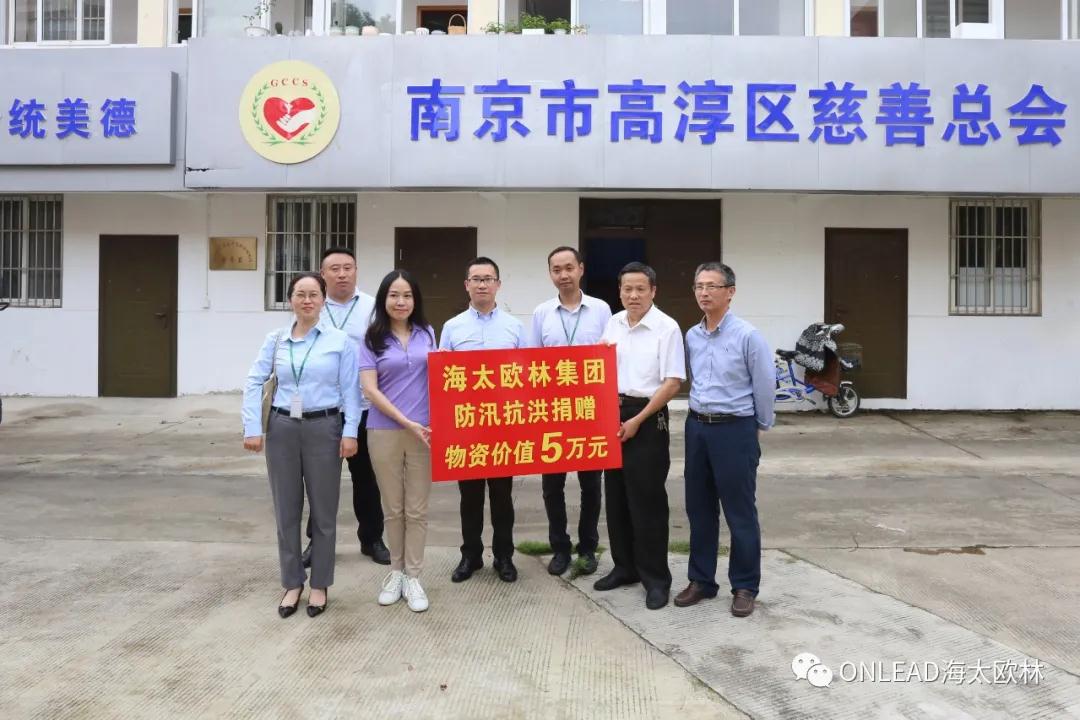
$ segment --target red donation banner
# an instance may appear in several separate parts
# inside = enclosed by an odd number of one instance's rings
[[[434,352],[429,355],[432,478],[436,481],[444,481],[616,468],[622,465],[621,444],[617,436],[619,425],[615,347],[603,345],[527,349]]]

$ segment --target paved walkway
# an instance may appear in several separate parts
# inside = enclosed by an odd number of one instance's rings
[[[240,451],[237,396],[219,395],[163,401],[7,398],[0,433],[0,572],[12,601],[0,603],[0,718],[178,717],[643,718],[951,718],[1080,718],[1080,415],[1069,413],[957,414],[953,413],[867,414],[845,422],[818,415],[786,415],[766,438],[758,492],[765,544],[765,577],[759,610],[748,620],[733,619],[722,601],[649,613],[636,587],[596,595],[588,577],[571,583],[547,576],[541,559],[517,556],[522,580],[509,587],[487,569],[462,586],[449,583],[460,537],[455,486],[442,483],[433,488],[425,585],[433,601],[430,612],[415,616],[403,605],[382,609],[373,600],[385,569],[358,555],[347,481],[342,488],[337,578],[326,615],[279,620],[273,522],[263,460]],[[848,682],[853,667],[934,662],[943,674],[952,660],[965,664],[968,681],[977,662],[1019,676],[1024,663],[1040,662],[1040,683]],[[544,540],[547,527],[536,477],[515,480],[516,540]],[[681,424],[676,419],[669,490],[672,540],[687,538],[681,474]],[[835,674],[828,689],[794,678],[790,663],[798,652],[814,652]],[[671,556],[676,592],[685,578],[685,556]]]
[[[1031,657],[952,622],[777,551],[765,551],[763,560],[764,594],[751,618],[737,620],[729,612],[730,596],[702,602],[691,608],[645,609],[639,586],[598,593],[584,577],[574,582],[576,587],[751,717],[793,719],[808,718],[922,718],[1053,718],[1080,717],[1080,677]],[[792,660],[809,651],[832,672],[832,683],[822,688],[795,677]],[[687,557],[671,555],[670,564],[678,586],[685,584]],[[867,674],[880,667],[891,682]]]
[[[741,718],[742,713],[573,588],[548,576],[536,558],[520,558],[521,578],[512,586],[499,581],[489,567],[459,586],[448,579],[459,557],[455,549],[433,548],[426,555],[430,611],[415,615],[403,603],[383,608],[374,601],[384,571],[350,547],[342,553],[327,612],[312,620],[302,611],[283,621],[277,615],[277,561],[264,546],[245,544],[115,541],[3,541],[0,575],[19,588],[14,601],[0,605],[0,701],[4,718],[492,718]]]

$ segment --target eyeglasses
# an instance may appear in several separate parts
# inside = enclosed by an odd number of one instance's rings
[[[469,282],[474,285],[493,285],[499,281],[498,277],[488,276],[473,276],[468,278]]]
[[[298,300],[317,300],[322,299],[323,295],[319,292],[311,292],[307,293],[299,292],[294,292],[291,297]]]
[[[709,283],[710,284],[695,284],[691,286],[694,293],[706,292],[709,293],[715,292],[721,289],[733,287],[735,286],[732,284],[727,284],[721,285]]]

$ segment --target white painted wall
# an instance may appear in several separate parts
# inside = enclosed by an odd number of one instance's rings
[[[909,228],[909,398],[867,402],[868,407],[961,409],[1080,409],[1080,382],[1070,368],[1080,351],[1080,289],[1080,199],[1043,199],[1043,313],[1041,317],[952,317],[948,315],[948,198],[873,196],[724,194],[723,259],[735,268],[740,282],[734,310],[758,326],[773,346],[791,347],[804,326],[822,318],[824,301],[824,232],[827,227]],[[98,236],[102,234],[179,234],[178,391],[189,394],[238,389],[265,332],[288,321],[286,313],[264,311],[265,196],[258,194],[193,194],[65,195],[64,295],[62,309],[10,309],[0,314],[0,394],[97,395]],[[554,245],[578,243],[578,195],[570,193],[363,193],[358,196],[358,247],[362,260],[361,288],[373,294],[384,272],[392,268],[395,226],[477,226],[479,252],[500,262],[504,281],[500,299],[507,311],[527,320],[534,306],[554,293],[545,270],[545,255]],[[259,271],[207,271],[207,238],[211,235],[256,235],[259,239]],[[658,303],[662,308],[667,288],[661,288]]]
[[[1080,379],[1064,368],[1080,353],[1080,291],[1075,280],[1080,269],[1080,201],[1073,199],[1043,199],[1042,317],[956,317],[948,315],[949,291],[948,199],[869,196],[805,195],[799,196],[743,195],[724,197],[724,256],[738,274],[739,286],[734,309],[760,328],[772,344],[791,348],[801,329],[824,313],[824,228],[829,227],[909,228],[909,284],[908,399],[867,401],[866,407],[958,409],[1080,408]]]

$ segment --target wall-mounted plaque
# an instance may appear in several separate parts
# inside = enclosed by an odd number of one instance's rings
[[[257,270],[257,237],[210,237],[210,270]]]

